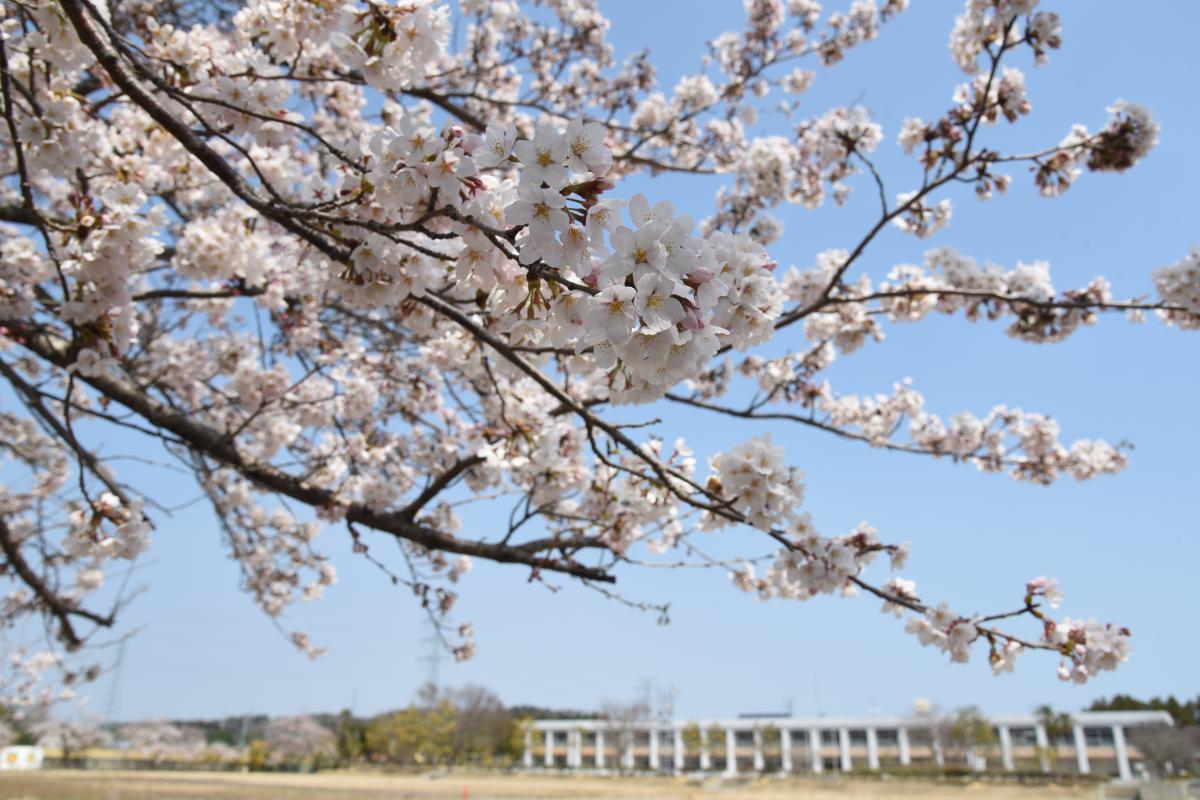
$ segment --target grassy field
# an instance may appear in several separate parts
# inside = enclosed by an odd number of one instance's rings
[[[752,782],[692,781],[681,778],[631,778],[572,776],[532,776],[473,774],[425,775],[381,775],[331,772],[312,775],[257,773],[46,771],[26,773],[0,773],[0,800],[218,800],[263,800],[283,798],[302,800],[400,800],[494,800],[513,798],[611,798],[615,800],[683,800],[687,798],[719,800],[783,800],[790,797],[817,800],[916,800],[920,798],[969,798],[973,800],[1094,800],[1099,794],[1097,787],[1022,786],[990,783],[944,784],[918,780],[760,779]]]

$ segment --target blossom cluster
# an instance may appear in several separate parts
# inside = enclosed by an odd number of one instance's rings
[[[881,307],[893,322],[917,322],[931,313],[955,314],[961,312],[968,320],[987,319],[992,320],[1011,315],[1016,318],[1007,330],[1011,336],[1033,342],[1061,341],[1082,327],[1098,322],[1098,310],[1114,301],[1110,286],[1104,278],[1096,278],[1088,286],[1058,293],[1052,282],[1047,262],[1018,263],[1011,271],[987,262],[983,265],[946,245],[925,252],[925,266],[905,264],[894,267],[876,289]]]
[[[221,514],[227,543],[242,571],[244,589],[251,593],[262,610],[271,617],[279,617],[287,606],[299,599],[310,602],[320,597],[326,587],[336,582],[336,569],[311,547],[321,527],[314,522],[299,522],[282,508],[270,513],[256,501],[248,483],[226,470],[213,475],[206,489],[214,496],[214,505]],[[299,649],[314,657],[322,653],[323,649],[313,645],[305,634],[296,631],[291,637]],[[306,584],[302,581],[306,569],[312,576]]]
[[[952,611],[947,603],[943,602],[934,607],[927,609],[923,615],[911,617],[905,625],[906,632],[914,635],[922,645],[934,647],[948,654],[952,661],[962,663],[969,661],[972,646],[980,634],[976,620],[963,617]]]
[[[1129,658],[1131,632],[1124,627],[1091,619],[1085,621],[1065,618],[1058,622],[1046,620],[1042,641],[1060,651],[1064,656],[1064,661],[1059,665],[1058,674],[1060,678],[1082,684],[1103,671],[1112,671]]]
[[[794,510],[803,500],[802,472],[783,463],[784,448],[772,444],[770,433],[741,444],[727,452],[718,453],[710,461],[711,474],[707,484],[709,490],[732,499],[734,507],[751,525],[768,531],[794,518]],[[710,514],[710,525],[719,527],[729,523],[724,517]]]
[[[694,237],[691,217],[677,214],[669,200],[651,206],[643,195],[635,195],[627,204],[597,197],[612,184],[602,178],[612,161],[600,125],[571,122],[564,131],[540,126],[532,140],[516,140],[512,130],[489,129],[486,149],[489,158],[505,159],[510,147],[520,166],[515,200],[504,209],[505,223],[521,227],[515,242],[520,263],[529,266],[532,276],[549,269],[568,280],[569,292],[552,287],[546,335],[559,346],[572,346],[579,352],[589,349],[597,368],[609,374],[609,386],[614,400],[645,400],[662,394],[671,385],[692,376],[726,343],[741,350],[766,338],[783,305],[769,272],[773,267],[762,248],[746,237],[717,232],[706,238]],[[633,227],[621,223],[621,210],[626,211]]]
[[[855,591],[850,579],[860,574],[884,547],[879,544],[875,529],[863,522],[847,535],[825,538],[803,519],[794,531],[795,538],[792,546],[780,550],[765,577],[773,593],[783,598],[803,600],[820,594],[840,592],[849,594]]]
[[[1153,275],[1157,290],[1164,302],[1177,308],[1158,312],[1166,323],[1193,329],[1200,328],[1200,248],[1194,246],[1190,253],[1172,266],[1158,268]]]
[[[342,20],[335,33],[330,36],[336,53],[344,59],[346,64],[361,73],[371,86],[383,90],[402,90],[420,82],[435,69],[444,52],[451,31],[450,8],[433,0],[411,0],[399,5],[370,0],[364,11],[348,5],[341,10]]]
[[[1091,171],[1102,172],[1123,172],[1145,158],[1158,143],[1159,127],[1148,110],[1140,104],[1119,100],[1107,109],[1112,116],[1098,133],[1092,134],[1081,124],[1074,125],[1055,151],[1044,158],[1038,159],[1035,174],[1035,182],[1043,196],[1056,196],[1066,191],[1082,173],[1081,164]]]
[[[956,19],[950,37],[949,45],[953,59],[964,72],[975,73],[980,70],[979,57],[994,45],[1010,45],[1018,41],[1025,41],[1031,47],[1039,63],[1045,63],[1047,49],[1055,49],[1061,46],[1061,25],[1058,15],[1052,12],[1033,12],[1039,0],[966,0],[965,9]],[[1023,34],[1017,23],[1022,16],[1027,20]]]

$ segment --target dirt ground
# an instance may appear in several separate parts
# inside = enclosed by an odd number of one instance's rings
[[[1100,795],[1097,787],[1024,786],[994,783],[949,784],[921,780],[791,779],[766,778],[738,782],[713,779],[702,782],[679,778],[630,778],[574,776],[531,776],[490,774],[382,775],[332,772],[316,774],[78,771],[47,770],[27,773],[0,773],[0,800],[264,800],[280,798],[303,800],[400,800],[498,800],[510,798],[609,798],[616,800],[783,800],[788,797],[809,800],[915,800],[919,798],[968,798],[972,800],[1094,800]]]

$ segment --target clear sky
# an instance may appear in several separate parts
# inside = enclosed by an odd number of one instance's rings
[[[1002,325],[939,318],[913,326],[888,325],[888,339],[841,361],[830,373],[836,389],[849,392],[889,392],[893,382],[909,375],[936,413],[985,412],[998,402],[1051,414],[1061,421],[1065,440],[1093,436],[1136,443],[1129,468],[1119,476],[1041,488],[934,459],[877,451],[806,429],[729,424],[673,407],[644,411],[667,418],[664,435],[685,434],[701,456],[769,429],[808,476],[808,508],[822,532],[839,533],[867,519],[886,541],[913,540],[909,576],[927,600],[948,599],[956,610],[990,612],[1018,603],[1024,581],[1042,573],[1059,577],[1068,595],[1061,613],[1122,622],[1135,633],[1131,663],[1082,688],[1057,681],[1053,655],[1029,653],[1015,674],[992,678],[982,648],[971,665],[955,665],[903,633],[903,625],[866,598],[762,603],[733,589],[722,573],[627,570],[619,577],[623,592],[637,599],[672,602],[669,626],[569,584],[556,593],[526,582],[526,570],[478,563],[463,585],[458,617],[476,626],[480,654],[466,665],[440,660],[443,684],[484,683],[508,702],[580,708],[633,698],[644,679],[677,690],[678,714],[695,717],[792,708],[798,714],[904,713],[915,697],[927,697],[947,708],[970,703],[995,712],[1020,712],[1045,701],[1070,711],[1104,694],[1196,694],[1196,638],[1200,429],[1193,419],[1200,387],[1197,335],[1113,317],[1059,345],[1031,346],[1005,337]],[[1177,261],[1200,236],[1200,106],[1193,53],[1200,3],[1142,2],[1062,2],[1044,6],[1062,14],[1065,43],[1041,69],[1024,62],[1035,112],[1014,131],[987,130],[1003,147],[1030,148],[1057,142],[1075,121],[1098,129],[1119,97],[1148,105],[1162,126],[1160,147],[1128,175],[1085,175],[1064,198],[1038,199],[1029,174],[1016,169],[1011,193],[985,204],[957,195],[952,225],[928,243],[888,231],[858,266],[878,279],[896,262],[919,262],[922,250],[942,243],[1010,267],[1018,260],[1048,259],[1058,287],[1083,286],[1094,273],[1108,276],[1119,296],[1149,293],[1151,269]],[[225,557],[209,511],[197,504],[160,523],[153,549],[134,578],[148,587],[126,618],[144,629],[127,644],[115,696],[107,679],[94,688],[90,711],[123,719],[352,709],[366,714],[405,704],[430,673],[428,631],[416,601],[350,552],[343,530],[330,530],[318,541],[339,567],[340,581],[321,602],[290,611],[285,626],[307,630],[332,652],[312,663],[293,649],[238,589],[237,566]],[[883,35],[820,76],[804,102],[808,112],[861,101],[886,129],[878,160],[893,194],[908,189],[919,176],[894,143],[904,116],[937,117],[962,76],[945,45],[959,2],[924,0],[884,28]],[[613,21],[611,39],[622,54],[647,46],[655,53],[664,90],[698,66],[705,39],[742,24],[738,0],[613,0],[600,4]],[[852,246],[876,213],[872,188],[862,183],[846,209],[783,209],[786,234],[771,250],[782,265],[808,266],[821,249]],[[672,199],[699,218],[711,211],[713,181],[676,177],[630,181],[616,192]],[[149,478],[162,497],[188,499],[186,485],[167,471],[119,463],[123,476]],[[703,535],[702,544],[717,554],[768,552],[746,532]],[[468,515],[466,531],[486,532],[487,514]]]

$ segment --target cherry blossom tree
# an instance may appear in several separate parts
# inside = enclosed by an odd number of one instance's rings
[[[1130,633],[1119,625],[1052,616],[1063,596],[1054,578],[1034,578],[997,614],[965,616],[872,563],[903,569],[910,549],[866,525],[831,536],[804,512],[804,476],[767,434],[698,463],[682,431],[660,421],[628,425],[618,406],[701,408],[718,418],[810,427],[861,445],[944,460],[1038,484],[1115,474],[1126,464],[1126,448],[1095,439],[1064,442],[1050,417],[1005,407],[943,418],[907,383],[872,398],[839,392],[824,376],[829,365],[880,338],[885,327],[946,315],[1004,323],[1013,338],[1054,343],[1109,314],[1200,328],[1200,250],[1152,273],[1153,293],[1118,299],[1102,277],[1078,288],[1055,288],[1046,263],[997,266],[942,245],[883,274],[867,274],[863,256],[888,227],[925,239],[951,221],[950,189],[966,183],[983,199],[1008,190],[1062,195],[1088,172],[1124,172],[1154,148],[1159,128],[1144,107],[1122,100],[1034,152],[1001,152],[990,134],[1031,114],[1022,63],[1045,64],[1064,36],[1058,16],[1033,0],[972,0],[947,24],[953,65],[964,75],[943,109],[924,109],[887,134],[860,105],[800,114],[797,98],[850,50],[879,37],[908,0],[855,0],[831,12],[813,0],[745,0],[745,27],[716,36],[695,73],[662,90],[647,53],[618,63],[593,0],[344,2],[329,0],[4,0],[1,43],[0,370],[8,386],[0,413],[0,450],[14,476],[0,510],[5,625],[40,616],[49,634],[14,653],[0,688],[8,705],[44,703],[97,673],[82,647],[108,635],[131,596],[111,579],[148,548],[164,512],[150,487],[127,484],[100,446],[112,431],[150,441],[191,475],[210,502],[245,589],[271,618],[336,581],[320,537],[350,536],[357,554],[415,593],[458,658],[475,652],[471,627],[451,612],[474,558],[510,565],[515,579],[571,578],[618,600],[616,577],[644,557],[709,566],[760,597],[799,600],[830,593],[873,595],[919,639],[962,663],[981,650],[998,673],[1029,649],[1058,654],[1060,676],[1080,682],[1127,659]],[[813,265],[779,270],[777,206],[840,204],[853,189],[878,194],[878,210],[852,248],[789,256]],[[678,214],[671,198],[622,193],[623,178],[664,172],[725,178],[706,219]],[[692,541],[738,527],[752,530],[778,554],[734,563],[706,559]],[[919,183],[891,187],[872,157],[890,136],[918,165]],[[465,529],[458,511],[466,502],[497,505],[493,529]],[[773,136],[750,133],[761,111],[781,112],[790,122]],[[322,650],[299,630],[289,636],[310,656]],[[765,343],[785,343],[785,356],[762,355]]]
[[[43,719],[30,726],[30,731],[34,735],[39,746],[58,750],[62,760],[69,761],[88,748],[104,746],[111,742],[111,734],[94,721],[89,719],[71,720]]]
[[[264,739],[269,747],[273,759],[285,763],[297,763],[307,759],[320,756],[332,758],[336,753],[336,742],[334,734],[310,716],[300,715],[274,719],[267,723],[264,733]]]
[[[166,721],[145,721],[122,726],[118,733],[119,737],[128,743],[130,750],[155,762],[166,761],[190,761],[199,757],[205,749],[204,735],[199,729],[186,726],[179,726]]]

